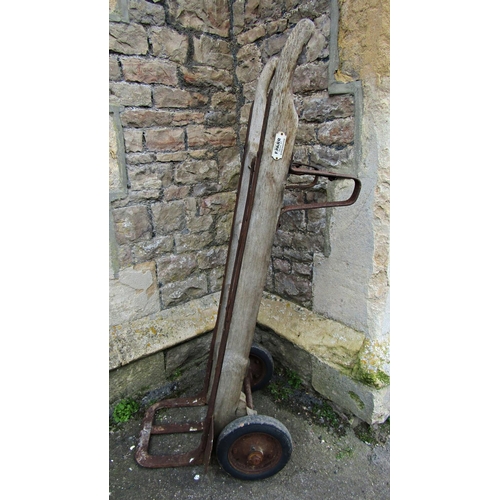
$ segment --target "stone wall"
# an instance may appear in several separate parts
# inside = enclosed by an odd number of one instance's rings
[[[378,351],[374,347],[382,334],[387,302],[388,204],[387,147],[378,143],[377,127],[385,138],[386,109],[373,112],[387,96],[377,77],[385,63],[374,69],[369,62],[377,56],[377,48],[365,48],[388,30],[373,20],[387,10],[383,1],[347,0],[340,2],[339,42],[340,68],[335,77],[344,82],[362,80],[364,95],[362,140],[366,146],[362,166],[355,163],[357,105],[353,93],[329,94],[331,7],[337,8],[337,0],[210,0],[110,0],[109,72],[110,84],[110,195],[110,368],[114,368],[208,331],[213,325],[213,301],[221,287],[244,139],[257,78],[267,60],[281,51],[291,29],[301,18],[313,19],[316,29],[300,58],[293,82],[299,125],[294,157],[299,162],[362,176],[364,212],[354,234],[343,233],[360,214],[359,208],[291,212],[282,216],[276,235],[265,289],[274,295],[335,320],[339,320],[375,342],[363,345],[355,358],[369,359],[368,369],[388,371],[386,340]],[[323,182],[308,191],[287,190],[285,204],[329,200],[336,193]],[[189,324],[184,333],[169,336],[162,330],[168,318],[179,318],[179,324]],[[380,169],[373,158],[372,149],[383,150]],[[206,317],[199,311],[204,300],[211,304]],[[118,158],[122,150],[124,177],[119,175]],[[151,321],[158,321],[158,329],[150,329]],[[362,18],[363,34],[355,25]]]

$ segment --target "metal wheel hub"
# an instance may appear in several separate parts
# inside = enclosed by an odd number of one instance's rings
[[[228,457],[229,461],[233,467],[248,474],[255,473],[259,473],[273,468],[280,461],[282,454],[282,448],[279,441],[272,436],[264,433],[250,433],[241,437],[234,442],[229,451]]]

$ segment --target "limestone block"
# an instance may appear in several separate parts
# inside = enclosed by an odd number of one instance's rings
[[[315,390],[341,407],[348,410],[369,424],[383,423],[389,415],[390,401],[390,388],[386,387],[379,389],[375,389],[364,385],[343,374],[328,363],[313,357],[312,362],[312,385]]]
[[[233,77],[230,71],[206,66],[196,66],[198,67],[187,68],[185,67],[181,68],[181,72],[184,79],[188,85],[205,86],[211,86],[224,89],[231,87],[233,82]]]
[[[326,122],[319,127],[318,132],[318,139],[321,144],[330,145],[334,144],[337,146],[345,145],[354,143],[354,119],[350,116],[349,118],[339,119],[330,122]]]
[[[110,298],[109,300],[110,316],[109,320],[111,325],[115,325],[149,315],[158,312],[160,309],[159,294],[154,262],[148,262],[120,270],[118,274],[118,278],[110,280]]]
[[[150,316],[110,327],[110,369],[129,363],[140,357],[155,353],[207,332],[214,328],[217,314],[219,294],[215,293],[162,311]]]
[[[207,276],[204,274],[194,274],[182,281],[175,281],[167,283],[161,288],[161,298],[163,306],[166,307],[185,302],[202,297],[208,293],[208,285]]]
[[[202,126],[195,125],[187,127],[188,146],[189,148],[213,146],[220,147],[228,147],[236,145],[236,134],[233,128],[228,127],[224,128],[206,128]]]
[[[160,108],[193,108],[202,106],[208,102],[208,98],[205,96],[197,92],[191,92],[178,88],[160,87],[154,87],[153,94],[155,105]]]
[[[125,58],[121,58],[123,73],[125,80],[134,82],[147,83],[158,83],[172,86],[176,86],[178,82],[177,73],[177,66],[173,63],[160,59],[148,60],[135,57]]]
[[[166,57],[175,62],[181,64],[185,63],[188,49],[188,38],[186,35],[179,33],[173,29],[165,27],[159,28],[152,27],[150,31],[150,40],[152,48],[152,55],[159,57]]]
[[[362,333],[330,319],[318,315],[307,309],[291,303],[273,295],[265,293],[261,301],[258,317],[258,323],[273,330],[293,343],[327,362],[339,370],[348,373],[354,365],[358,354],[363,344],[364,337]]]
[[[331,119],[348,117],[354,115],[354,100],[352,95],[348,95],[329,96],[327,92],[320,92],[303,98],[303,105],[300,116],[302,120],[309,121],[324,122]]]
[[[121,72],[117,57],[115,56],[110,56],[109,59],[109,80],[112,81],[120,80],[121,78]]]
[[[196,255],[192,253],[185,253],[183,254],[173,254],[165,256],[157,261],[158,277],[160,283],[168,283],[174,281],[178,281],[186,279],[193,271],[197,266],[197,262]]]
[[[250,45],[247,45],[241,48],[237,54],[238,64],[236,70],[236,74],[239,81],[243,83],[247,83],[256,80],[259,76],[262,70],[261,55],[259,48],[254,44]]]
[[[151,93],[151,88],[146,85],[122,82],[114,82],[110,84],[110,91],[109,100],[110,104],[126,106],[151,106],[152,102]]]
[[[140,205],[130,206],[130,207],[114,209],[112,213],[114,219],[116,240],[118,244],[123,244],[142,239],[150,239],[152,235],[152,228],[147,211],[147,207]]]
[[[165,383],[166,379],[163,353],[159,352],[146,358],[131,362],[125,366],[115,369],[109,372],[109,399],[110,403],[114,403],[123,398],[131,396],[159,386]]]
[[[218,171],[218,166],[216,161],[212,160],[205,161],[201,160],[187,160],[176,167],[174,178],[176,183],[183,184],[194,184],[206,181],[217,179]]]
[[[135,243],[133,247],[134,256],[138,262],[142,262],[156,259],[173,250],[174,240],[173,236],[168,235],[166,236],[158,236],[146,241],[140,241]]]
[[[229,43],[225,41],[212,38],[206,35],[202,35],[201,37],[193,37],[193,46],[194,50],[193,55],[193,60],[199,64],[211,66],[228,70],[231,70],[233,66],[233,59]]]
[[[225,37],[229,36],[230,17],[229,8],[229,3],[225,0],[177,0],[169,3],[170,10],[170,14],[175,21],[179,23],[184,27],[193,29],[218,35]]]
[[[294,92],[298,93],[305,92],[322,90],[328,87],[328,64],[324,62],[314,62],[298,66],[295,72],[292,84]]]
[[[181,253],[193,251],[199,251],[203,249],[207,246],[211,244],[213,240],[213,235],[211,231],[202,232],[191,234],[178,234],[174,236],[176,249],[177,253]]]
[[[170,128],[162,128],[147,130],[145,132],[146,147],[150,150],[157,151],[167,150],[174,151],[184,149],[184,129],[177,127]]]
[[[165,12],[163,6],[159,5],[154,5],[144,0],[129,0],[129,12],[130,20],[139,23],[148,25],[160,25],[165,24]]]
[[[226,214],[233,211],[236,199],[236,193],[232,192],[224,192],[220,193],[217,193],[204,199],[202,202],[200,209],[200,215],[204,215],[209,214],[215,215]]]
[[[137,152],[142,151],[142,137],[143,139],[142,131],[134,129],[124,129],[125,151],[128,152]]]
[[[185,206],[183,200],[178,200],[166,203],[156,203],[151,206],[153,217],[153,222],[156,234],[161,235],[168,235],[174,231],[179,230],[183,225],[185,221]]]
[[[132,55],[143,55],[147,53],[148,49],[148,43],[146,30],[140,24],[130,23],[110,23],[109,30],[109,49],[112,51],[123,54]]]

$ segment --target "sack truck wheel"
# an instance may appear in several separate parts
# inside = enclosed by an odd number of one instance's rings
[[[262,389],[268,385],[273,375],[274,369],[274,363],[271,354],[266,349],[259,345],[253,343],[249,356],[251,380],[251,388],[252,392]]]
[[[220,434],[217,443],[216,452],[218,461],[224,470],[235,478],[247,480],[259,480],[272,476],[281,470],[289,461],[292,451],[292,439],[286,427],[279,421],[271,417],[260,415],[251,415],[236,419],[226,426]]]

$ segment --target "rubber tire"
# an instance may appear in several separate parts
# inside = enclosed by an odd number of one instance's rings
[[[250,357],[254,357],[258,359],[262,364],[264,368],[265,373],[263,378],[259,382],[254,385],[251,385],[252,392],[262,389],[268,385],[272,378],[274,371],[274,364],[273,359],[270,353],[266,349],[261,346],[257,344],[253,344],[250,353]]]
[[[260,415],[251,415],[249,416],[241,417],[228,424],[219,435],[216,448],[216,454],[220,465],[226,472],[237,479],[248,480],[260,480],[274,475],[284,468],[290,459],[293,447],[290,433],[282,423],[272,417]],[[237,467],[231,462],[230,458],[231,448],[236,441],[243,436],[246,436],[253,433],[260,434],[265,434],[274,438],[279,444],[281,451],[281,456],[278,462],[266,470],[261,471],[257,470],[250,472]]]

